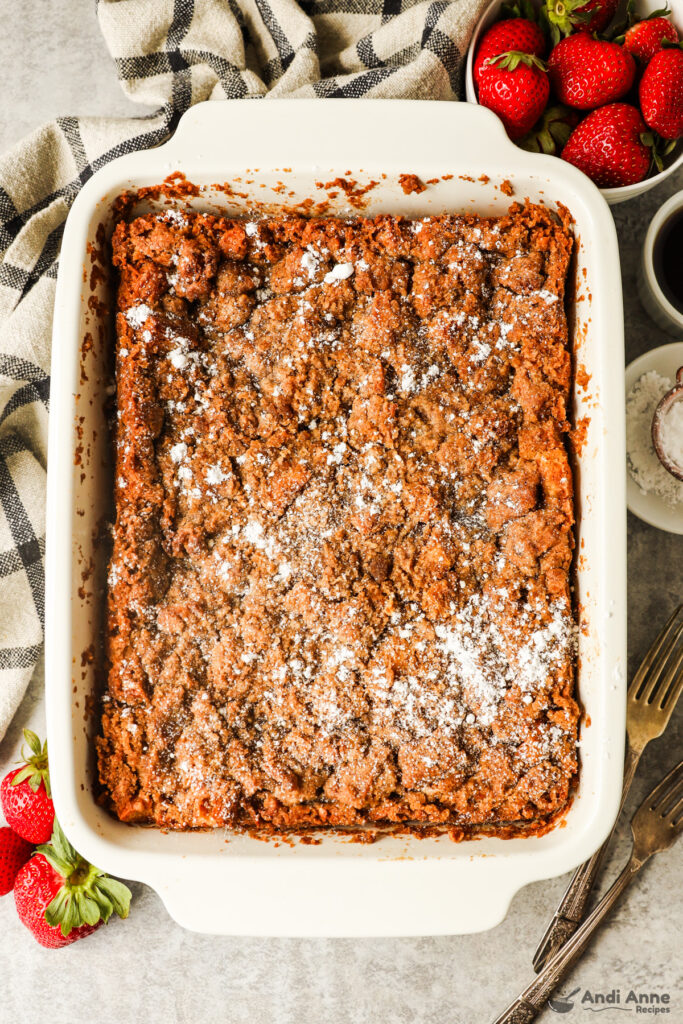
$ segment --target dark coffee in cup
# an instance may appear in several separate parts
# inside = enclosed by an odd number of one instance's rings
[[[663,224],[654,243],[653,254],[653,268],[658,283],[667,300],[678,310],[683,312],[683,209],[678,209]]]

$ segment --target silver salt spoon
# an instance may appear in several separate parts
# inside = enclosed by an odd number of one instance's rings
[[[683,400],[683,367],[680,367],[676,374],[676,385],[662,397],[656,408],[653,416],[651,432],[653,445],[658,458],[666,470],[677,479],[683,481],[683,438],[681,442],[681,448],[677,459],[673,458],[671,452],[666,443],[664,428],[665,421],[672,411],[674,406]]]

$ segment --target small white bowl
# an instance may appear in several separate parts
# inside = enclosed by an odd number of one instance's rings
[[[657,279],[654,268],[654,252],[655,244],[663,226],[675,212],[683,209],[683,190],[675,194],[659,208],[649,225],[643,245],[637,279],[638,293],[643,306],[654,322],[668,334],[675,338],[683,339],[683,313],[672,304],[664,293]]]
[[[683,165],[683,140],[678,140],[674,149],[665,160],[665,166],[662,171],[635,184],[614,188],[604,188],[599,190],[610,205],[615,205],[638,196],[659,184],[679,167]],[[492,0],[483,13],[474,30],[467,57],[465,81],[467,101],[476,104],[478,100],[473,77],[473,69],[474,57],[483,33],[498,19],[504,0]],[[680,35],[683,36],[683,0],[669,0],[673,22]],[[660,0],[636,0],[635,8],[638,16],[644,16],[663,6]]]

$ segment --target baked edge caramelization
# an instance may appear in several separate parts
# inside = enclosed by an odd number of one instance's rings
[[[576,627],[571,595],[574,501],[567,444],[571,364],[564,300],[573,244],[569,218],[537,205],[514,204],[503,217],[349,218],[264,217],[252,220],[170,210],[117,223],[111,246],[118,279],[116,326],[115,517],[109,572],[106,635],[107,672],[97,749],[102,802],[121,820],[179,830],[222,827],[264,835],[317,830],[447,832],[453,837],[534,835],[546,831],[567,808],[577,778]]]

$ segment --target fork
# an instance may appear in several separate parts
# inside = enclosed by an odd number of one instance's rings
[[[640,759],[647,744],[664,732],[683,689],[683,646],[677,653],[676,644],[683,635],[683,604],[679,604],[650,648],[632,681],[627,693],[627,732],[628,740],[621,802],[613,828],[600,848],[586,861],[577,868],[534,954],[533,967],[538,972],[579,927],[597,875],[632,783]]]
[[[546,1002],[562,979],[574,965],[586,948],[593,934],[649,858],[672,844],[683,828],[683,760],[660,782],[640,806],[631,823],[633,838],[633,848],[628,862],[617,879],[589,916],[519,997],[495,1020],[492,1024],[530,1024],[545,1007]]]

